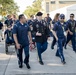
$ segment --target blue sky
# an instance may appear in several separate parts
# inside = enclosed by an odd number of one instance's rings
[[[25,10],[27,6],[32,5],[32,4],[34,0],[14,0],[18,5],[20,8],[20,13],[18,14],[20,14]]]

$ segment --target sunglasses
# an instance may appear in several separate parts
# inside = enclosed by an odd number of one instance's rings
[[[73,17],[75,16],[71,16],[69,17]]]
[[[64,19],[66,18],[62,18],[60,19]]]

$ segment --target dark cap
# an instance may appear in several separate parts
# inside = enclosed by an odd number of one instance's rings
[[[38,12],[36,15],[37,16],[42,16],[44,14],[42,12]]]
[[[60,14],[60,18],[65,18],[65,15],[64,14]]]

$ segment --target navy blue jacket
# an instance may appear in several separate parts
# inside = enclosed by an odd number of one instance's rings
[[[30,29],[28,25],[29,24],[24,23],[26,24],[23,25],[19,22],[15,24],[13,28],[13,34],[17,34],[18,43],[22,45],[22,46],[26,46],[29,45],[28,35],[28,31],[30,31]]]
[[[74,33],[76,29],[76,21],[75,20],[71,21],[73,20],[68,20],[67,22],[67,26],[70,31]]]
[[[65,32],[67,27],[65,22],[64,21],[63,25],[59,22],[61,21],[59,21],[55,23],[53,30],[56,31],[57,37],[60,38],[60,39],[65,37],[64,32]]]

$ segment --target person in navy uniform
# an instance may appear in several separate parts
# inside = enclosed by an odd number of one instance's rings
[[[55,24],[52,32],[53,32],[54,35],[57,41],[58,45],[57,44],[57,49],[56,56],[61,58],[61,61],[64,65],[66,63],[65,60],[64,54],[63,51],[63,47],[66,41],[65,42],[66,38],[66,36],[65,38],[67,31],[65,33],[65,31],[67,27],[66,28],[66,23],[64,22],[65,16],[64,14],[60,14],[60,17],[58,22],[56,23]]]
[[[56,13],[56,14],[52,22],[52,24],[51,28],[53,28],[55,24],[55,23],[59,21],[59,17],[60,13]],[[53,35],[53,40],[51,45],[51,49],[54,49],[54,47],[56,43],[56,39]]]
[[[6,27],[8,27],[10,24],[12,27],[13,21],[11,17],[11,15],[8,15],[7,17],[7,21],[6,19],[5,22]]]
[[[75,44],[76,42],[75,37],[76,39],[75,33],[76,35],[76,21],[74,19],[74,14],[70,14],[70,18],[67,22],[68,29],[67,42],[66,40],[65,50],[66,48],[66,47],[69,41],[71,40],[72,44],[73,50],[74,51],[76,52],[76,44]]]
[[[16,46],[16,47],[18,50],[17,49],[17,54],[19,61],[18,59],[19,68],[22,68],[23,66],[23,60],[22,56],[23,50],[24,49],[25,56],[24,63],[25,63],[27,68],[30,69],[29,60],[29,43],[28,34],[30,39],[30,44],[32,42],[30,29],[27,23],[26,22],[25,16],[22,14],[20,15],[19,16],[19,22],[14,25],[13,30],[13,35]]]
[[[17,17],[15,16],[17,15],[12,15],[12,17],[13,25],[17,23],[18,21]]]
[[[36,47],[35,40],[35,36],[33,34],[33,23],[35,20],[33,15],[31,15],[30,18],[31,19],[27,21],[31,31],[32,41],[32,47],[30,44],[30,50],[32,50]]]
[[[50,25],[52,21],[51,16],[50,18],[48,13],[47,15],[47,19],[48,25]]]
[[[34,16],[32,14],[30,17],[30,20],[28,20],[28,24],[30,27],[32,38],[32,39],[34,43],[35,41],[34,42],[35,38],[33,34],[33,23],[35,20],[34,21]],[[34,44],[35,46],[35,43]]]
[[[11,44],[14,43],[13,34],[12,28],[13,27],[9,26],[8,27],[4,33],[6,40],[5,40],[7,44]]]
[[[30,17],[30,20],[28,20],[28,25],[32,25],[34,20],[34,16],[32,14]]]
[[[8,54],[8,50],[7,45],[10,44],[14,44],[13,34],[12,27],[13,26],[8,26],[4,33],[5,40],[6,46],[6,51]]]
[[[45,17],[44,20],[45,21],[47,26],[49,27],[48,20],[47,22],[47,17]]]
[[[47,40],[49,36],[49,28],[47,26],[45,21],[41,19],[43,18],[42,17],[43,13],[42,12],[38,12],[37,15],[37,19],[33,24],[33,29],[34,33],[33,34],[35,35],[35,39],[37,46],[38,55],[39,59],[39,63],[42,65],[44,65],[44,63],[43,63],[41,54],[47,49],[47,44],[48,46],[47,41]]]

